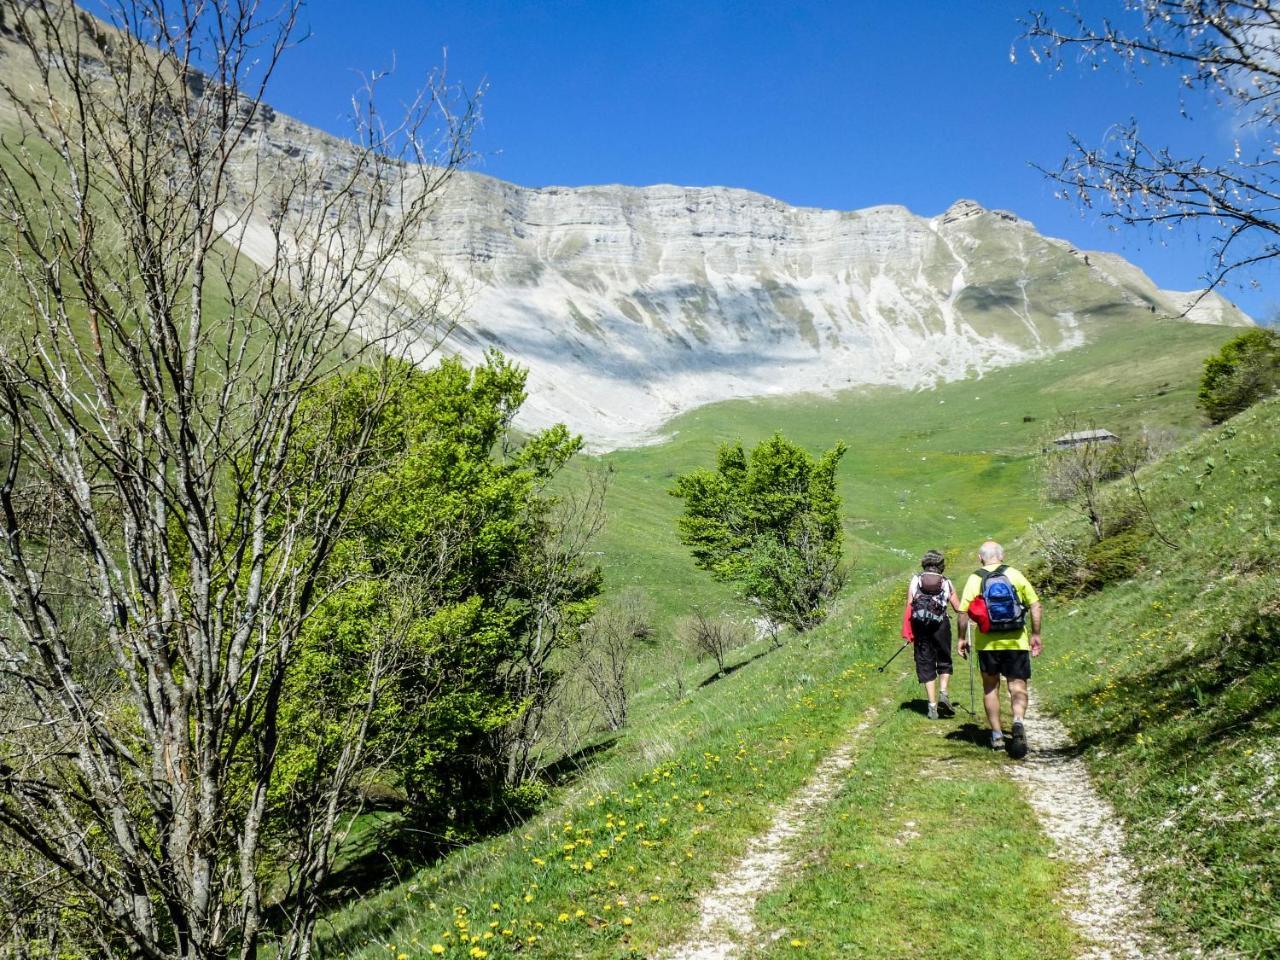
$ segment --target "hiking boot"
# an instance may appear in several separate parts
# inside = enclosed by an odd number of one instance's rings
[[[990,745],[993,751],[1003,751],[1005,748],[1005,740],[1001,731],[991,731]]]
[[[928,703],[927,716],[929,720],[937,720],[939,717],[939,712],[938,705],[933,703]]]
[[[1010,756],[1015,759],[1021,759],[1025,757],[1028,751],[1027,741],[1023,722],[1014,722],[1013,726],[1009,752]]]
[[[939,715],[945,718],[950,718],[955,716],[955,711],[950,701],[948,693],[944,691],[940,693],[938,705],[938,711]]]

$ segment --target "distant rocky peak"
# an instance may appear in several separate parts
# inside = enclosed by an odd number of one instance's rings
[[[965,199],[958,199],[942,214],[941,223],[947,225],[976,217],[988,212],[982,206],[973,200]]]

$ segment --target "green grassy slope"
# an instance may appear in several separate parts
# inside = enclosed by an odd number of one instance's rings
[[[601,542],[610,589],[637,584],[653,594],[664,617],[680,615],[696,604],[729,605],[728,592],[695,568],[673,533],[680,502],[667,495],[676,474],[713,463],[717,444],[740,439],[751,445],[776,430],[817,452],[843,439],[851,448],[839,471],[855,583],[868,584],[890,573],[910,569],[923,550],[935,546],[970,548],[986,536],[1013,537],[1049,511],[1039,499],[1034,474],[1039,448],[1056,417],[1070,414],[1125,436],[1145,425],[1189,435],[1199,422],[1193,395],[1203,359],[1238,330],[1155,320],[1121,324],[1104,330],[1090,344],[1038,362],[995,371],[980,379],[946,384],[933,391],[861,390],[834,396],[727,402],[696,410],[669,424],[670,440],[652,446],[616,452],[603,458],[618,471],[609,498],[609,522]]]
[[[1043,681],[1038,686],[1046,706],[1060,714],[1082,746],[1102,789],[1126,821],[1134,858],[1148,869],[1161,915],[1172,931],[1191,931],[1210,946],[1228,947],[1243,956],[1280,956],[1280,610],[1280,401],[1272,400],[1207,433],[1147,471],[1142,483],[1158,527],[1177,549],[1153,537],[1139,537],[1140,568],[1133,578],[1074,601],[1048,601]],[[1085,539],[1083,523],[1061,516],[1048,528],[1055,534]],[[1113,513],[1128,496],[1123,486],[1113,491]]]
[[[719,405],[681,419],[674,438],[661,446],[611,454],[617,474],[604,558],[615,584],[639,584],[659,597],[668,616],[726,596],[694,570],[673,536],[677,502],[665,494],[675,473],[710,461],[717,441],[739,437],[751,442],[778,428],[817,450],[843,437],[852,447],[844,482],[850,534],[864,583],[891,574],[889,582],[852,587],[828,625],[771,653],[761,645],[742,650],[729,677],[706,684],[711,668],[684,664],[689,698],[673,698],[669,677],[651,674],[636,700],[629,728],[595,752],[534,820],[510,834],[461,850],[330,916],[320,954],[327,957],[427,956],[437,942],[448,956],[511,955],[608,957],[647,955],[685,936],[696,918],[697,895],[767,822],[771,807],[799,787],[832,745],[876,702],[882,715],[836,805],[809,842],[808,870],[760,906],[761,930],[787,933],[769,949],[842,957],[853,943],[875,946],[875,957],[957,952],[976,957],[1006,956],[1012,942],[1038,955],[1069,958],[1078,946],[1056,895],[1063,876],[1032,813],[999,771],[1004,760],[978,749],[959,725],[929,727],[908,705],[916,693],[908,670],[876,675],[873,667],[896,647],[899,576],[915,566],[916,551],[938,542],[969,547],[988,534],[1011,537],[1048,512],[1038,501],[1031,475],[1046,423],[1061,412],[1091,417],[1123,434],[1143,423],[1192,431],[1197,420],[1191,391],[1202,357],[1232,332],[1213,328],[1156,323],[1124,331],[1035,367],[1016,368],[928,393],[873,391],[837,398]],[[1050,603],[1052,651],[1039,665],[1036,685],[1053,698],[1070,695],[1070,684],[1102,682],[1097,671],[1076,669],[1066,623],[1083,623]],[[999,852],[989,850],[992,827],[980,812],[1000,808]],[[937,905],[945,921],[914,922]],[[973,906],[994,899],[1010,907],[990,912]],[[920,769],[945,770],[945,776],[921,778]]]
[[[639,697],[631,732],[597,756],[575,783],[562,788],[543,814],[507,835],[463,849],[334,915],[323,925],[319,957],[359,960],[404,956],[598,958],[652,956],[696,931],[698,896],[755,835],[768,829],[774,806],[798,789],[837,742],[875,707],[877,714],[840,796],[838,824],[893,838],[910,806],[948,802],[1003,805],[1007,812],[998,835],[1008,851],[985,865],[981,890],[995,894],[1012,874],[1023,886],[1018,908],[982,919],[966,908],[932,942],[982,959],[1008,956],[1006,944],[1038,940],[1042,957],[1064,960],[1073,955],[1074,935],[1052,894],[1062,876],[1032,813],[1009,784],[998,782],[992,757],[965,739],[947,740],[938,726],[938,747],[955,755],[950,795],[920,798],[899,792],[914,777],[921,754],[894,746],[925,722],[905,704],[916,691],[901,658],[886,674],[874,668],[894,647],[900,600],[896,591],[880,587],[846,598],[833,620],[802,642],[771,651],[758,647],[740,651],[728,676],[710,683],[710,667],[690,671],[691,696],[676,702],[656,686]],[[900,876],[921,880],[923,896],[941,896],[940,878],[955,900],[972,883],[975,853],[990,835],[987,823],[941,811],[923,829],[941,825],[942,833],[905,854]],[[853,880],[854,865],[824,873],[821,892],[796,914],[769,918],[766,935],[780,929],[815,956],[850,956],[829,931],[833,899],[841,912],[857,908],[868,924],[886,920],[883,900],[867,915],[866,887]],[[893,867],[879,857],[863,884]],[[883,943],[893,930],[887,926],[866,943]],[[948,847],[948,861],[933,856],[939,846]],[[983,937],[969,936],[981,921]],[[885,797],[906,800],[895,808]]]

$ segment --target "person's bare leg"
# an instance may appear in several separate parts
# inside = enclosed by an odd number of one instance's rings
[[[948,690],[951,673],[940,673],[938,679],[939,688],[942,694],[946,694]]]
[[[936,704],[937,700],[936,687],[936,680],[930,680],[924,682],[927,699],[930,704]]]
[[[989,674],[984,672],[981,674],[983,689],[983,699],[985,710],[990,727],[993,732],[1002,732],[1000,709],[1000,674]]]
[[[1028,700],[1028,687],[1026,679],[1008,679],[1008,686],[1012,716],[1015,723],[1024,721]]]

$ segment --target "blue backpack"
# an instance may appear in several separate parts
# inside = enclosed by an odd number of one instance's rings
[[[1007,566],[1002,564],[991,572],[982,567],[975,572],[981,579],[981,595],[985,603],[990,621],[990,632],[1003,632],[1020,631],[1024,629],[1027,611],[1018,594],[1014,585],[1005,573]]]

